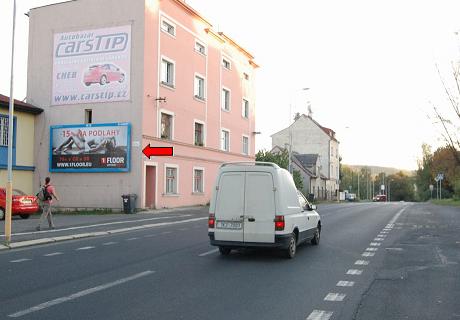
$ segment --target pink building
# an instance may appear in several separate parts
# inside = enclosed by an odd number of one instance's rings
[[[63,199],[61,205],[65,207],[90,207],[121,208],[121,194],[132,193],[138,195],[137,207],[148,208],[174,207],[203,204],[209,201],[217,169],[221,163],[231,161],[250,161],[254,159],[255,139],[255,104],[254,83],[256,64],[252,55],[224,33],[214,31],[211,24],[182,0],[78,0],[32,9],[30,13],[28,101],[45,109],[44,114],[37,119],[35,134],[36,145],[42,145],[42,151],[37,153],[35,184],[50,174]],[[153,147],[174,147],[174,156],[149,159],[142,154],[143,147],[149,144]],[[83,139],[77,135],[78,130],[82,132]],[[91,135],[96,142],[89,143]]]

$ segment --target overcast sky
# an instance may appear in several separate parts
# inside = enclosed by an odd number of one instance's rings
[[[460,30],[460,0],[435,0],[431,1],[401,0],[374,1],[370,0],[299,0],[271,1],[249,0],[186,0],[189,4],[206,17],[218,29],[226,33],[254,55],[257,63],[261,66],[257,74],[256,127],[262,134],[257,136],[256,150],[272,148],[270,135],[288,126],[290,120],[289,105],[292,104],[292,112],[307,113],[307,102],[311,102],[314,117],[319,123],[336,131],[343,163],[388,166],[414,170],[421,153],[421,143],[439,145],[439,132],[428,118],[432,104],[448,109],[435,64],[439,64],[443,75],[447,77],[449,63],[460,56],[460,39],[453,33]],[[17,18],[15,66],[15,98],[23,100],[26,95],[26,77],[28,20],[24,14],[29,8],[62,1],[38,0],[17,0]],[[0,93],[9,95],[9,84],[12,0],[0,0],[0,31],[3,45],[0,54]]]

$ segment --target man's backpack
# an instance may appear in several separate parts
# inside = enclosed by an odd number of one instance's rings
[[[47,187],[49,186],[43,186],[40,190],[36,195],[37,196],[39,200],[44,201],[48,201],[52,199],[52,197],[50,193],[48,192]]]

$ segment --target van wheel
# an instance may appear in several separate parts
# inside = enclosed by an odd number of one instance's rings
[[[321,233],[321,230],[319,226],[318,226],[315,232],[313,239],[311,240],[311,244],[315,245],[319,245]]]
[[[295,257],[297,245],[297,242],[295,234],[293,232],[289,238],[288,246],[287,251],[287,258],[291,259]]]
[[[27,219],[31,216],[28,214],[20,214],[20,217],[23,219]]]
[[[4,220],[6,215],[5,212],[6,211],[2,208],[0,208],[0,220]]]
[[[220,254],[226,256],[230,254],[231,250],[230,248],[226,247],[219,246],[219,250]]]

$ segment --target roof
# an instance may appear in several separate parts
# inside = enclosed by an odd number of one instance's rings
[[[304,114],[303,114],[289,126],[288,127],[277,132],[271,135],[271,137],[280,132],[284,130],[285,130],[291,126],[297,121],[301,118],[308,119],[309,119],[321,129],[324,133],[328,135],[331,140],[338,142],[338,141],[335,137],[335,131],[329,128],[321,126],[318,122],[311,117]]]
[[[42,113],[44,110],[27,103],[14,99],[14,107],[15,111],[19,111],[28,113],[36,115]],[[10,101],[9,97],[4,95],[0,94],[0,108],[4,108],[8,109],[9,107],[9,101]]]
[[[302,166],[307,167],[315,166],[317,163],[319,155],[317,154],[293,154],[293,157],[297,159],[302,165]]]
[[[303,171],[311,177],[315,178],[317,177],[311,170],[307,168],[293,155],[292,162],[295,164]]]

